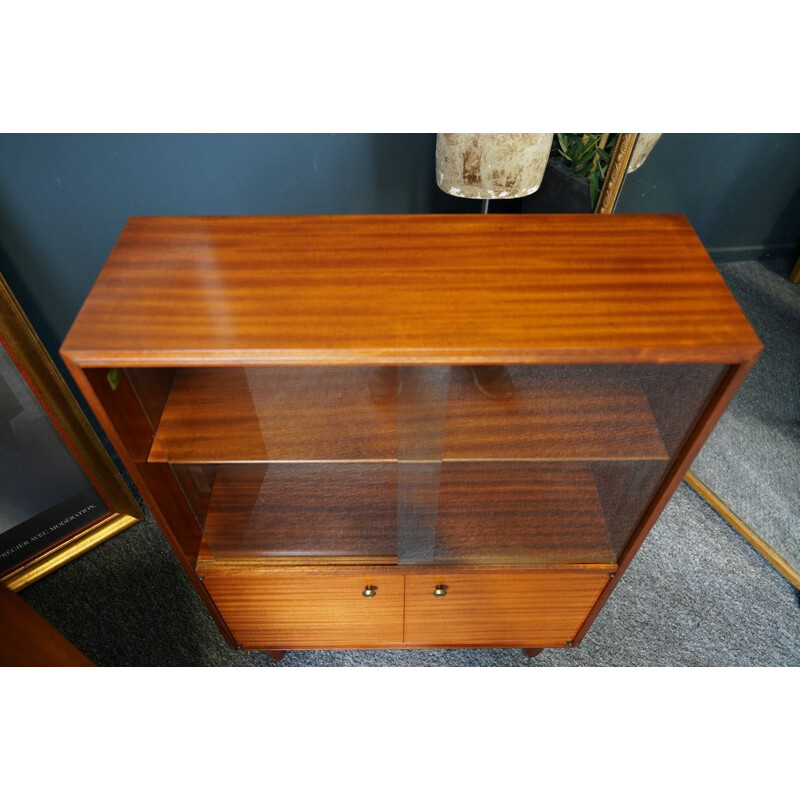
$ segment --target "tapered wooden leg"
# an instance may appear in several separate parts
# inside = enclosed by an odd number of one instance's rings
[[[524,648],[523,653],[529,658],[533,658],[537,656],[542,652],[544,648],[535,649],[533,648]]]
[[[266,654],[276,661],[281,660],[284,656],[286,652],[285,650],[265,650]]]

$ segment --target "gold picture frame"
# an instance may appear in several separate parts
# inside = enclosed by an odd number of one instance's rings
[[[0,581],[13,591],[22,589],[144,518],[143,513],[23,311],[6,282],[0,274],[0,353],[6,364],[12,364],[36,399],[47,417],[92,489],[101,500],[96,517],[86,516],[87,524],[80,527],[80,517],[72,516],[77,522],[63,528],[50,524],[47,537],[41,534],[28,538],[43,542],[41,551],[35,549],[36,545],[26,539],[18,551],[25,554],[24,560],[0,571]],[[3,549],[3,533],[0,533],[0,550]],[[10,401],[20,407],[19,400],[13,397]],[[14,466],[7,463],[9,477]],[[60,537],[61,529],[68,532]],[[6,455],[6,462],[13,460]]]
[[[619,133],[606,171],[606,175],[593,213],[608,214],[613,213],[626,176],[628,167],[638,135],[637,133]]]
[[[613,214],[635,156],[641,133],[610,133],[603,134],[597,145],[602,141],[604,153],[609,153],[603,180],[593,205],[589,178],[576,172],[563,157],[562,144],[559,139],[554,140],[541,185],[537,191],[521,199],[519,213],[560,214],[564,213],[581,214]],[[588,134],[596,138],[600,134]],[[609,152],[609,142],[613,142]]]

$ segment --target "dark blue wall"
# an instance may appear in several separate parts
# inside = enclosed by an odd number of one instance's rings
[[[628,177],[616,209],[617,213],[685,213],[715,260],[744,260],[750,257],[769,256],[796,257],[800,248],[800,134],[664,134],[643,166]]]
[[[314,214],[461,212],[479,210],[479,202],[450,198],[437,188],[434,174],[435,134],[406,134],[114,135],[1,135],[0,144],[0,268],[51,354],[55,354],[129,215]]]
[[[478,212],[480,203],[448,197],[436,187],[434,172],[435,134],[394,134],[118,135],[0,135],[0,268],[47,346],[54,355],[129,215]],[[686,213],[706,246],[719,255],[744,258],[763,251],[785,254],[800,244],[800,135],[665,134],[644,166],[627,180],[617,211]]]

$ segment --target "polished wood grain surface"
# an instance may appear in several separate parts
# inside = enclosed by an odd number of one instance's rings
[[[286,217],[137,217],[129,220],[62,347],[65,359],[84,365],[152,365],[291,363],[532,363],[554,361],[739,361],[756,355],[761,345],[685,217],[673,215],[463,215]]]
[[[247,649],[280,649],[340,647],[443,647],[452,646],[567,647],[609,578],[602,569],[523,571],[508,571],[463,569],[443,571],[331,570],[326,571],[237,569],[207,565],[203,581],[241,646]],[[435,587],[445,587],[444,597],[433,596]],[[369,599],[362,594],[368,586],[375,590]]]
[[[231,571],[208,568],[205,572],[204,583],[240,645],[249,649],[278,649],[335,646],[390,646],[403,642],[404,578],[402,574],[382,572],[331,574],[327,573],[263,572],[256,570]],[[374,587],[374,597],[363,597],[366,587]]]
[[[0,667],[31,667],[54,666],[63,667],[82,666],[95,666],[91,661],[22,599],[0,583]],[[12,680],[11,675],[6,673],[7,689]]]
[[[196,558],[201,537],[201,530],[170,466],[163,463],[145,463],[153,436],[153,428],[127,376],[124,372],[116,389],[112,389],[106,378],[105,370],[87,370],[74,373],[77,382],[107,432],[113,445],[124,461],[126,467],[163,527],[166,519],[160,514],[168,514],[171,524],[166,528],[175,538],[180,557],[193,564]]]
[[[368,386],[369,367],[312,368],[190,368],[179,370],[157,433],[157,446],[149,458],[176,462],[388,460],[397,459],[397,414],[396,403],[371,403]]]
[[[140,402],[153,432],[157,429],[168,396],[177,371],[176,369],[152,368],[141,368],[139,369],[126,371],[125,376],[132,386]]]
[[[92,408],[99,418],[108,417],[114,433],[124,445],[125,449],[132,459],[137,462],[145,462],[150,451],[155,431],[126,372],[122,372],[116,389],[112,389],[107,379],[107,369],[91,369],[85,371],[76,369],[73,374],[84,396],[91,401],[97,399]]]
[[[457,564],[491,563],[546,564],[594,563],[603,564],[616,561],[591,469],[583,465],[487,462],[447,464],[443,465],[436,521],[434,558],[439,562]]]
[[[601,572],[502,573],[471,574],[465,571],[444,571],[431,575],[407,574],[405,582],[405,643],[421,646],[457,644],[464,646],[500,646],[541,647],[564,646],[575,637],[577,631],[608,581],[607,573]],[[444,586],[446,593],[443,597],[434,596],[436,586]]]
[[[613,460],[660,460],[668,457],[646,398],[635,384],[635,368],[618,373],[604,365],[558,367],[510,365],[506,369],[511,389],[510,397],[499,399],[487,396],[477,389],[470,370],[453,368],[448,388],[443,453],[443,459],[470,461],[475,459],[568,461]]]
[[[184,462],[397,460],[410,438],[426,440],[426,452],[446,460],[655,460],[668,458],[647,400],[635,383],[636,367],[626,368],[617,375],[604,365],[567,368],[511,365],[507,369],[513,392],[502,400],[489,398],[477,388],[469,367],[453,367],[430,376],[444,385],[417,396],[403,383],[397,398],[375,401],[369,391],[370,367],[336,367],[186,368],[178,371],[148,460]]]
[[[395,563],[396,559],[397,537],[397,469],[391,465],[383,464],[286,465],[278,464],[265,469],[245,470],[240,469],[220,470],[215,481],[212,499],[204,530],[204,540],[213,554],[220,558],[253,558],[336,559],[349,558],[351,562]]]

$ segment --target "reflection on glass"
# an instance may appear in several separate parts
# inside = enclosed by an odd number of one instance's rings
[[[104,516],[109,511],[87,476],[72,454],[37,398],[4,348],[0,345],[0,573],[10,569]]]
[[[513,382],[507,368],[501,365],[477,365],[468,368],[471,372],[476,388],[487,397],[498,400],[510,398],[513,394]],[[384,403],[398,400],[402,391],[403,383],[400,374],[400,368],[392,366],[378,366],[370,369],[369,376],[369,389],[371,399],[377,403]]]
[[[221,558],[352,559],[359,562],[394,562],[397,542],[396,465],[380,463],[316,464],[278,464],[227,466],[217,469],[204,522],[204,537],[213,553]],[[189,469],[178,466],[177,471]]]
[[[470,367],[476,387],[487,397],[494,400],[510,399],[513,395],[513,382],[508,369],[501,365],[482,365]]]
[[[614,564],[626,546],[726,368],[709,364],[509,365],[366,365],[331,367],[262,367],[179,370],[165,385],[150,461],[171,461],[213,553],[219,557],[319,559],[350,563],[425,564]]]

